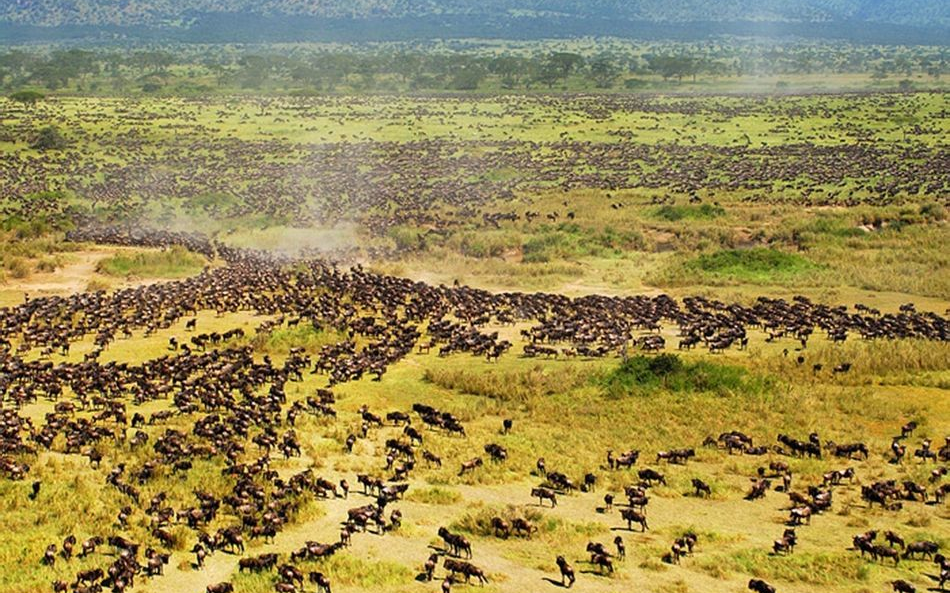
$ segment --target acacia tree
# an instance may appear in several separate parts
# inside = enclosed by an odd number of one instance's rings
[[[45,99],[45,94],[34,90],[23,90],[13,93],[8,97],[12,100],[27,105],[33,105],[41,100]]]
[[[612,88],[621,71],[611,56],[603,55],[594,59],[590,65],[590,74],[594,81],[596,86],[603,89]]]

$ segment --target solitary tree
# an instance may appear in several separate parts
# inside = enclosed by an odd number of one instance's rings
[[[30,90],[21,90],[10,95],[9,99],[23,104],[32,105],[45,98],[44,94],[38,91]]]

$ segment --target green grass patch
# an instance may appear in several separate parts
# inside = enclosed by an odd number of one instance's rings
[[[301,347],[311,353],[323,346],[337,343],[345,340],[346,336],[335,330],[319,329],[302,320],[298,326],[277,329],[271,332],[255,335],[251,342],[256,351],[269,354],[278,353],[287,353],[292,348]]]
[[[725,215],[726,211],[722,206],[710,204],[703,204],[699,205],[665,205],[658,208],[652,212],[652,216],[659,219],[671,222],[686,220],[705,220],[717,218]]]
[[[200,272],[208,262],[204,257],[193,253],[180,246],[175,246],[169,249],[161,251],[145,251],[133,253],[121,253],[97,263],[96,271],[107,276],[122,277],[133,276],[155,278],[182,278],[194,275]]]
[[[801,256],[769,248],[755,248],[751,249],[730,249],[702,255],[684,264],[687,270],[715,276],[720,276],[749,281],[766,281],[797,276],[818,269],[818,265]]]
[[[848,222],[837,218],[822,216],[808,222],[796,228],[796,232],[801,235],[806,235],[827,236],[839,238],[848,238],[865,236],[869,233],[853,225],[849,225]]]
[[[755,394],[762,393],[771,386],[771,380],[753,375],[743,368],[738,366],[720,364],[704,361],[688,362],[673,354],[661,354],[655,357],[637,356],[628,359],[601,379],[603,387],[609,396],[618,397],[629,395],[646,395],[661,390],[677,393],[708,392],[721,396],[737,394]]]
[[[525,240],[522,246],[523,261],[530,263],[543,263],[560,261],[589,256],[603,256],[611,253],[616,254],[631,250],[646,250],[646,240],[642,233],[635,229],[618,230],[609,226],[599,230],[585,228],[573,223],[562,223],[555,228],[545,227],[538,233]]]

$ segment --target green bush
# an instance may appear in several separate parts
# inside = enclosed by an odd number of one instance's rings
[[[769,280],[778,277],[796,276],[817,269],[818,265],[803,257],[770,248],[754,248],[752,249],[738,249],[722,250],[709,254],[702,255],[686,263],[685,267],[690,271],[710,274],[716,276],[726,276],[742,280]]]
[[[752,375],[742,367],[712,363],[704,361],[686,362],[674,354],[661,354],[655,357],[637,356],[628,359],[602,379],[602,383],[608,394],[615,397],[629,395],[644,395],[663,390],[677,393],[708,392],[720,395],[760,393],[769,387],[770,381]]]
[[[34,149],[43,151],[48,150],[62,150],[69,145],[59,129],[54,126],[48,126],[41,129],[37,134],[30,146]]]

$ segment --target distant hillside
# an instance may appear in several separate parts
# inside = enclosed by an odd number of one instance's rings
[[[703,37],[710,29],[714,32],[744,34],[825,36],[825,32],[845,37],[868,35],[878,40],[913,42],[915,33],[923,35],[927,43],[950,43],[950,0],[5,0],[0,3],[0,30],[16,37],[44,36],[44,28],[75,36],[170,38],[187,41],[209,32],[238,42],[247,24],[255,21],[260,27],[247,27],[248,33],[278,40],[319,37],[321,26],[327,26],[329,40],[351,31],[351,35],[390,38],[398,25],[409,29],[414,37],[502,36],[536,38],[546,30],[556,36],[597,34],[600,30],[625,36],[650,35],[648,24],[655,23],[674,37]],[[834,29],[810,29],[810,24],[834,25]]]

